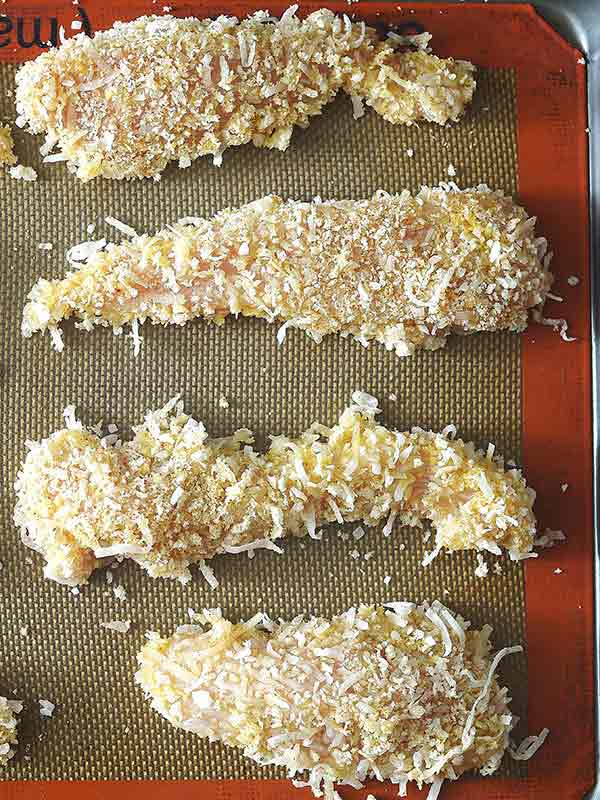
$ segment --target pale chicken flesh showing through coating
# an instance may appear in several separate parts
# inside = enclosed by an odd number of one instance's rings
[[[157,176],[172,159],[184,168],[199,156],[211,154],[218,165],[226,148],[251,142],[256,146],[286,150],[294,127],[305,127],[341,89],[352,96],[356,117],[362,113],[362,100],[391,123],[409,124],[422,120],[443,124],[459,117],[475,92],[474,67],[466,61],[438,58],[423,49],[406,49],[400,36],[381,42],[375,29],[321,9],[301,21],[294,15],[295,5],[278,20],[261,11],[242,21],[224,15],[215,20],[148,16],[114,26],[91,39],[82,34],[21,67],[17,75],[16,99],[19,125],[27,124],[33,133],[46,133],[45,153],[57,144],[61,151],[48,160],[69,160],[80,179]]]
[[[316,618],[273,622],[260,613],[246,623],[234,624],[223,618],[219,609],[205,610],[201,617],[210,627],[206,633],[202,627],[186,625],[166,640],[151,632],[138,657],[139,669],[135,678],[151,700],[153,708],[177,727],[240,749],[258,764],[284,766],[290,777],[301,776],[316,795],[339,799],[334,783],[361,787],[365,779],[389,780],[400,785],[400,796],[405,796],[408,781],[437,786],[445,779],[454,780],[467,770],[476,769],[485,775],[494,772],[509,744],[509,734],[514,722],[508,704],[510,699],[493,674],[503,656],[522,651],[520,646],[501,649],[492,659],[488,624],[478,631],[437,601],[419,606],[412,603],[390,603],[388,609],[363,605],[331,619]]]
[[[38,280],[24,310],[23,335],[49,330],[59,350],[63,343],[56,325],[73,316],[87,329],[96,324],[111,325],[118,330],[129,322],[137,335],[138,322],[181,325],[198,316],[220,323],[231,313],[283,321],[277,336],[281,342],[289,326],[305,330],[315,341],[332,332],[354,337],[363,344],[375,341],[404,357],[418,348],[441,348],[450,334],[502,330],[521,331],[527,326],[529,309],[543,306],[552,282],[546,239],[534,235],[535,220],[509,198],[484,186],[462,191],[448,186],[434,189],[423,187],[417,195],[377,193],[372,199],[359,201],[293,202],[271,195],[238,209],[223,211],[210,220],[195,219],[195,224],[175,225],[153,236],[143,235],[89,254],[87,262],[57,281]]]
[[[476,549],[501,554],[502,547],[517,561],[531,553],[536,526],[532,508],[535,495],[517,469],[506,469],[491,445],[485,454],[470,444],[450,438],[451,430],[440,434],[417,429],[401,434],[376,423],[377,400],[363,393],[354,393],[353,402],[332,428],[316,423],[296,440],[276,435],[264,456],[251,449],[252,433],[244,428],[228,438],[209,440],[204,425],[185,414],[176,397],[160,411],[148,413],[131,441],[121,443],[115,434],[103,441],[75,420],[71,406],[66,413],[68,427],[39,442],[27,442],[29,450],[17,479],[15,520],[24,542],[46,558],[45,576],[69,585],[84,583],[104,557],[129,557],[145,568],[151,576],[190,580],[189,564],[198,563],[209,583],[215,579],[205,561],[218,554],[251,551],[261,547],[282,552],[275,541],[288,534],[321,538],[319,527],[328,523],[361,521],[370,527],[384,522],[383,535],[390,535],[394,522],[415,526],[427,519],[435,530],[435,545],[425,564],[442,550]]]

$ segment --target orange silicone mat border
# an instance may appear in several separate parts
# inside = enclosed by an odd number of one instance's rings
[[[538,489],[537,511],[541,527],[563,528],[568,534],[568,542],[526,564],[526,600],[529,695],[528,724],[532,733],[547,725],[552,733],[543,748],[529,764],[528,779],[466,779],[444,785],[444,800],[505,800],[582,798],[595,780],[593,649],[593,569],[591,356],[589,290],[589,219],[585,64],[579,53],[565,42],[526,4],[401,4],[378,2],[302,2],[301,15],[322,7],[390,24],[420,23],[433,34],[436,53],[467,58],[484,67],[517,69],[519,198],[531,213],[539,215],[541,232],[549,238],[557,255],[552,265],[557,277],[555,292],[566,295],[563,305],[551,304],[545,313],[567,318],[577,341],[567,345],[550,329],[532,325],[522,338],[522,404],[524,465],[529,483]],[[294,789],[287,781],[116,782],[5,782],[0,789],[0,795],[10,800],[156,800],[213,798],[220,800],[309,800],[311,791]],[[35,46],[23,51],[14,44],[18,16],[23,30],[31,33],[34,17],[41,16],[43,37],[51,16],[68,31],[72,20],[82,16],[76,0],[39,0],[17,4],[9,0],[0,6],[0,23],[4,14],[14,22],[8,37],[0,26],[0,61],[20,62],[40,52]],[[110,26],[115,19],[129,20],[144,13],[162,13],[171,0],[130,0],[125,4],[108,4],[98,0],[81,0],[95,30]],[[173,5],[174,15],[214,16],[217,12],[241,15],[266,6],[280,14],[288,3],[236,0],[200,1]],[[370,784],[378,799],[398,796],[396,786]],[[577,291],[567,291],[566,278],[574,273],[582,280]],[[361,791],[341,789],[342,798],[364,798],[370,787]],[[410,788],[409,798],[425,797],[427,792]],[[559,488],[564,482],[570,486],[564,495]]]

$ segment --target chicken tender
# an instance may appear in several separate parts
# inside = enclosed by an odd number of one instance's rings
[[[368,201],[286,202],[272,195],[235,210],[225,210],[210,220],[196,219],[196,225],[175,225],[153,236],[144,235],[95,253],[62,280],[39,280],[33,288],[24,311],[22,330],[25,336],[48,329],[61,349],[58,323],[72,316],[82,321],[84,329],[100,323],[118,329],[130,322],[136,335],[139,322],[182,325],[197,316],[220,323],[231,313],[283,321],[277,336],[281,342],[289,326],[300,328],[318,342],[327,334],[350,335],[365,345],[374,340],[401,356],[411,355],[416,348],[439,349],[450,334],[502,330],[521,331],[527,326],[529,309],[543,304],[552,283],[546,239],[534,235],[535,220],[509,198],[484,186],[462,191],[450,186],[423,189],[413,197],[407,190],[396,196],[380,192]]]
[[[437,601],[431,604],[391,603],[388,609],[362,605],[330,620],[317,618],[272,622],[259,613],[246,623],[232,624],[216,608],[202,614],[210,630],[185,624],[168,640],[152,633],[138,656],[139,668],[135,678],[152,702],[152,707],[177,727],[240,749],[258,764],[284,766],[290,777],[305,776],[316,797],[338,798],[334,782],[360,788],[366,779],[389,780],[400,786],[400,796],[405,796],[408,781],[439,786],[444,779],[454,780],[465,771],[475,769],[486,775],[495,771],[509,743],[509,733],[514,723],[506,688],[501,688],[493,674],[503,656],[522,651],[520,646],[501,649],[492,659],[489,626],[476,630]]]
[[[14,152],[14,144],[10,128],[8,125],[0,125],[0,167],[5,166],[11,167],[17,163],[17,158]]]
[[[183,413],[182,403],[175,398],[159,411],[148,413],[130,442],[102,440],[74,419],[72,406],[67,411],[68,426],[39,443],[28,442],[29,451],[16,481],[17,502],[14,516],[24,542],[46,558],[45,576],[68,585],[83,584],[106,557],[129,556],[153,576],[190,580],[189,564],[198,563],[210,583],[216,581],[205,561],[221,553],[238,553],[262,547],[281,552],[276,542],[287,534],[320,538],[319,526],[334,522],[360,521],[370,527],[384,522],[383,535],[390,535],[395,520],[404,525],[419,525],[422,519],[430,521],[436,532],[435,548],[427,560],[442,550],[478,549],[500,554],[504,547],[515,560],[527,556],[532,548],[536,525],[532,507],[535,495],[517,469],[506,470],[491,446],[486,455],[465,442],[417,428],[401,434],[376,423],[376,398],[355,392],[354,402],[331,428],[316,423],[296,440],[276,435],[264,456],[251,449],[252,433],[245,428],[224,439],[209,440],[203,424]]]
[[[438,58],[422,49],[399,48],[392,38],[382,42],[374,29],[322,9],[299,21],[292,6],[278,21],[262,10],[240,22],[236,17],[221,16],[217,20],[148,16],[114,26],[91,39],[81,34],[21,67],[17,75],[16,99],[20,125],[28,124],[33,133],[46,133],[45,153],[57,144],[61,152],[48,160],[67,160],[83,181],[98,176],[117,179],[158,175],[172,159],[184,168],[199,156],[211,154],[218,165],[226,148],[251,142],[258,147],[287,149],[294,126],[305,127],[341,89],[352,96],[356,114],[362,98],[389,122],[410,124],[423,119],[440,124],[459,118],[475,90],[474,68],[469,62]]]
[[[20,713],[23,707],[21,702],[0,697],[0,768],[6,766],[7,762],[15,755],[14,747],[17,743],[17,714]]]

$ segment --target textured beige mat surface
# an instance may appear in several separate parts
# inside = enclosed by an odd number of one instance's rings
[[[305,131],[296,132],[286,154],[243,148],[227,152],[221,170],[205,159],[185,170],[169,169],[159,183],[76,182],[62,164],[40,166],[37,142],[19,131],[16,144],[22,162],[39,168],[39,182],[27,185],[0,174],[0,381],[2,516],[0,547],[0,690],[13,690],[25,701],[19,753],[6,772],[6,778],[65,779],[269,777],[278,771],[257,768],[238,753],[173,730],[150,709],[133,683],[135,657],[147,628],[167,633],[187,620],[187,609],[219,605],[235,621],[262,608],[275,617],[307,612],[329,615],[361,602],[437,597],[479,625],[487,621],[494,625],[496,646],[525,641],[523,569],[502,560],[502,572],[481,580],[474,577],[475,555],[441,556],[425,571],[419,565],[426,548],[422,532],[399,529],[387,540],[375,529],[358,543],[332,530],[320,541],[287,541],[284,556],[260,551],[252,562],[244,556],[223,556],[212,562],[221,586],[212,593],[199,575],[189,586],[151,580],[131,563],[112,571],[114,584],[126,587],[128,600],[119,602],[101,571],[77,598],[68,589],[43,580],[41,559],[21,545],[12,524],[13,484],[27,438],[39,438],[62,426],[62,408],[74,402],[84,423],[116,422],[122,431],[180,391],[188,408],[216,436],[246,425],[255,430],[260,447],[271,433],[297,434],[315,420],[332,424],[356,388],[380,397],[383,423],[402,429],[416,424],[437,429],[452,421],[464,438],[496,443],[500,452],[518,461],[520,453],[520,338],[509,334],[454,338],[444,350],[402,360],[376,346],[366,349],[351,341],[332,337],[317,346],[299,331],[290,331],[282,347],[276,346],[275,327],[258,320],[230,320],[220,329],[199,321],[182,329],[143,327],[143,351],[135,360],[130,340],[99,328],[86,335],[66,325],[64,354],[51,351],[48,338],[21,339],[20,314],[27,293],[37,276],[58,277],[65,271],[64,250],[88,238],[120,237],[102,221],[110,214],[142,231],[152,231],[187,214],[204,215],[274,192],[299,199],[368,196],[378,188],[394,191],[448,179],[448,164],[454,164],[461,187],[484,182],[512,193],[517,190],[515,92],[512,72],[480,72],[477,100],[463,121],[453,128],[394,128],[372,113],[355,123],[349,99],[341,98]],[[513,691],[515,713],[526,714],[525,656],[505,660],[501,672]],[[13,68],[0,67],[0,120],[11,119]],[[100,621],[132,619],[132,630],[125,636],[100,629]],[[49,699],[58,705],[51,721],[39,718],[37,699]],[[42,241],[54,244],[48,253],[37,248]],[[218,407],[221,395],[229,401],[229,409]],[[98,226],[91,237],[86,230],[90,222]],[[514,763],[502,768],[517,774]]]

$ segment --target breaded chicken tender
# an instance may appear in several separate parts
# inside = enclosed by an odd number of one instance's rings
[[[424,187],[413,197],[407,190],[396,196],[380,192],[368,201],[292,202],[271,195],[238,209],[224,211],[209,220],[195,219],[195,225],[175,225],[153,236],[143,235],[89,254],[87,262],[57,281],[38,280],[24,310],[22,329],[24,336],[49,329],[59,350],[63,343],[56,325],[70,316],[82,320],[84,329],[100,323],[118,329],[130,322],[137,336],[138,322],[181,325],[198,316],[220,323],[231,313],[283,321],[277,337],[281,342],[289,326],[300,328],[316,340],[333,333],[352,336],[365,345],[374,340],[403,357],[421,347],[433,349],[443,346],[449,334],[502,330],[521,331],[527,326],[529,309],[543,305],[552,282],[545,238],[535,236],[535,220],[509,198],[484,186],[463,191],[447,186],[433,189]]]
[[[209,439],[203,424],[183,413],[182,403],[173,398],[162,410],[148,413],[130,442],[115,441],[116,435],[103,440],[75,420],[73,406],[66,410],[68,427],[37,443],[27,442],[29,450],[16,481],[17,502],[14,517],[25,544],[40,552],[46,560],[45,576],[68,585],[83,584],[106,557],[129,556],[153,576],[190,580],[189,565],[197,562],[210,583],[216,582],[205,561],[221,553],[237,553],[263,548],[282,552],[276,542],[285,535],[320,537],[319,527],[328,523],[360,520],[369,527],[384,522],[383,535],[390,535],[394,522],[418,526],[423,519],[430,521],[436,532],[436,545],[427,562],[441,550],[481,549],[499,554],[504,547],[515,560],[531,552],[536,526],[532,508],[535,495],[517,469],[506,470],[491,446],[485,455],[471,444],[417,428],[403,434],[376,424],[377,400],[363,393],[354,393],[354,402],[331,428],[316,423],[296,440],[276,435],[264,456],[251,449],[252,433],[245,428],[224,439]]]
[[[7,762],[15,755],[14,747],[17,743],[17,716],[21,711],[23,707],[21,701],[11,700],[4,697],[0,697],[0,768],[6,766]]]
[[[410,124],[423,119],[440,124],[457,119],[471,99],[475,88],[474,67],[468,62],[438,58],[422,49],[399,48],[391,38],[381,42],[375,30],[322,9],[299,21],[292,6],[278,21],[262,10],[242,21],[224,15],[215,20],[149,16],[116,25],[91,39],[81,34],[21,67],[17,75],[16,98],[20,124],[47,135],[45,153],[57,144],[61,153],[48,160],[68,160],[83,181],[99,176],[117,179],[158,175],[172,159],[184,168],[199,156],[211,154],[218,165],[226,148],[251,142],[258,147],[287,149],[294,126],[305,127],[341,89],[352,96],[356,115],[362,99],[389,122]]]
[[[138,657],[139,669],[135,678],[152,701],[152,706],[174,726],[243,750],[244,755],[260,764],[286,767],[290,777],[301,775],[317,797],[340,800],[333,784],[346,784],[359,788],[366,779],[389,780],[400,786],[400,796],[405,796],[408,781],[432,785],[432,797],[443,780],[454,780],[467,770],[475,769],[486,775],[495,771],[508,745],[514,719],[509,709],[507,689],[500,686],[493,674],[503,656],[522,651],[520,646],[501,649],[492,659],[489,625],[478,631],[437,601],[419,606],[409,602],[389,604],[389,610],[363,605],[331,619],[315,618],[272,622],[259,613],[246,623],[234,624],[223,618],[219,609],[207,610],[202,615],[210,630],[186,624],[167,640],[152,632]]]

